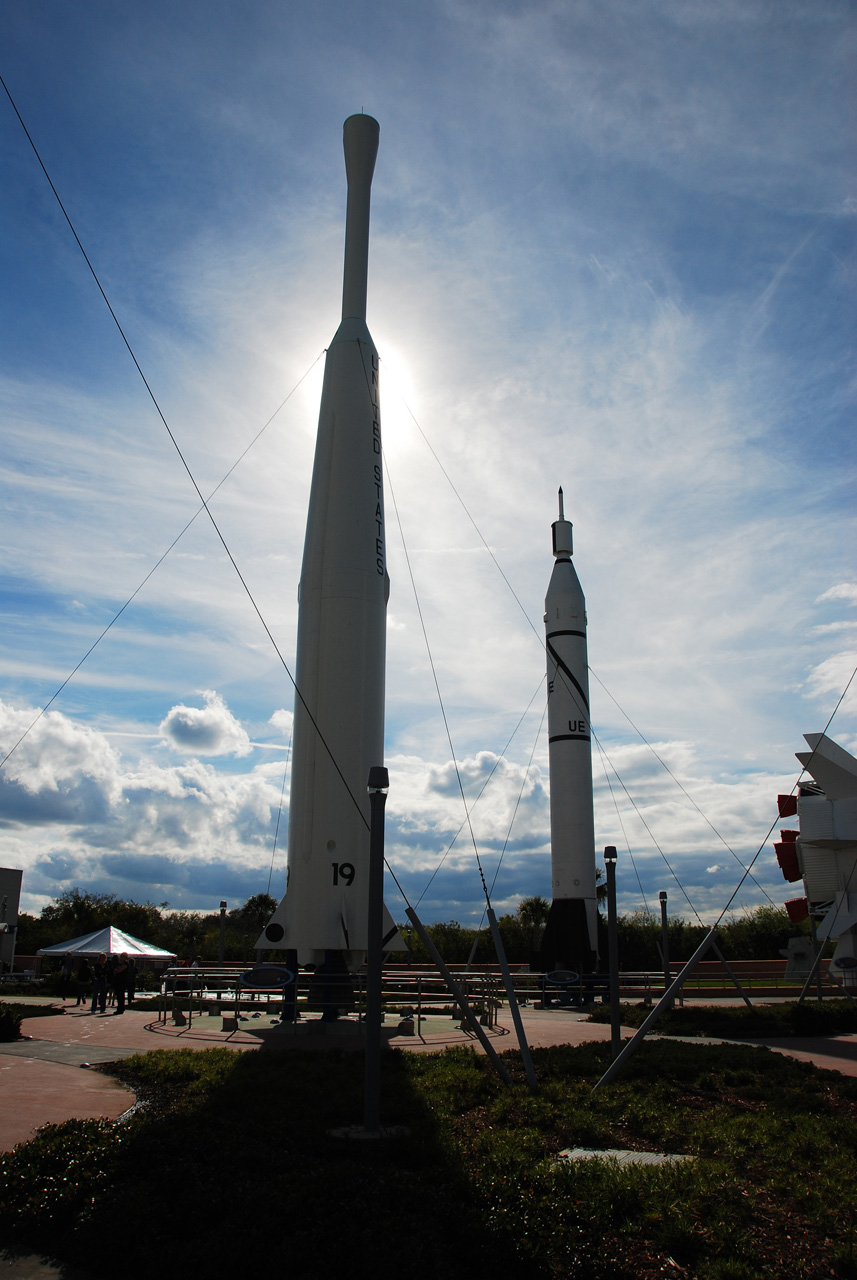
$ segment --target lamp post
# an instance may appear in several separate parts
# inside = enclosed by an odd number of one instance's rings
[[[611,1057],[615,1060],[621,1049],[618,947],[617,912],[616,905],[616,871],[617,851],[615,846],[607,846],[604,851],[607,891],[608,923],[608,955],[611,1031]]]
[[[228,904],[225,900],[221,900],[220,905],[220,920],[219,943],[219,966],[222,967],[224,962],[225,946],[225,935],[226,915]]]
[[[668,896],[666,891],[659,891],[659,897],[661,916],[662,943],[661,947],[665,990],[669,988],[671,980],[669,960],[669,941],[668,934],[667,901]]]
[[[367,990],[366,1019],[364,1108],[364,1128],[369,1133],[378,1133],[380,1118],[380,1062],[382,1006],[384,822],[384,814],[390,777],[386,768],[377,766],[369,770],[368,788],[371,810],[368,903]]]

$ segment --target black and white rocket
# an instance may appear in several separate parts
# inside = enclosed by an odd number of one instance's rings
[[[300,583],[286,893],[256,946],[296,952],[299,964],[321,964],[338,952],[352,970],[362,963],[368,945],[367,930],[370,802],[366,791],[369,769],[383,764],[384,736],[386,608],[388,598],[379,398],[379,358],[366,323],[370,197],[380,129],[372,117],[361,114],[347,118],[343,131],[347,184],[347,200],[342,321],[327,351]],[[405,947],[385,910],[386,945]]]
[[[545,601],[550,785],[552,900],[542,944],[542,960],[548,969],[562,968],[591,973],[597,965],[597,914],[587,646],[585,600],[572,560],[572,524],[564,517],[563,490],[559,489],[559,519],[552,524],[554,565]]]

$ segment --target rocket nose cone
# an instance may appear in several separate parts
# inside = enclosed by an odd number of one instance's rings
[[[346,173],[349,183],[358,176],[371,179],[373,173],[378,150],[380,129],[378,123],[373,117],[363,114],[357,114],[346,118],[343,127],[343,143],[345,155]]]

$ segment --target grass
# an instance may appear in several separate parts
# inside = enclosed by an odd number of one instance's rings
[[[21,1249],[35,1249],[107,1277],[122,1257],[122,1277],[283,1273],[297,1280],[325,1280],[332,1274],[402,1273],[409,1280],[487,1280],[500,1267],[505,1280],[569,1277],[596,1280],[642,1280],[667,1274],[705,1280],[757,1280],[762,1277],[857,1276],[853,1255],[857,1196],[852,1175],[857,1142],[857,1082],[763,1049],[660,1041],[643,1045],[620,1080],[592,1097],[591,1088],[608,1064],[606,1044],[534,1050],[540,1090],[527,1090],[518,1054],[505,1055],[516,1083],[503,1087],[485,1059],[464,1048],[433,1056],[392,1051],[383,1058],[383,1123],[408,1125],[408,1134],[379,1142],[337,1140],[328,1131],[362,1119],[363,1064],[360,1054],[157,1051],[113,1064],[110,1071],[135,1089],[142,1104],[127,1122],[78,1121],[43,1128],[33,1141],[0,1158],[0,1239]],[[561,1149],[575,1146],[667,1151],[694,1155],[692,1162],[670,1166],[619,1166],[608,1160],[571,1165],[555,1160]]]
[[[814,1000],[786,1002],[774,1005],[758,1005],[753,1009],[715,1005],[676,1007],[661,1015],[654,1028],[658,1034],[690,1036],[712,1036],[735,1039],[768,1039],[788,1037],[845,1034],[857,1032],[857,1006],[847,999],[827,999],[819,1003]],[[639,1027],[653,1010],[642,1003],[636,1005],[622,1004],[621,1009],[622,1026]],[[589,1020],[607,1024],[610,1020],[609,1005],[593,1007]]]

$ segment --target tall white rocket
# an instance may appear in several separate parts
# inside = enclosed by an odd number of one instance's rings
[[[286,894],[258,942],[258,947],[297,951],[300,964],[323,963],[326,952],[341,952],[350,968],[362,963],[367,946],[369,835],[368,775],[370,767],[383,765],[386,614],[389,585],[386,563],[379,396],[379,360],[366,321],[370,195],[380,129],[373,117],[360,114],[346,119],[343,132],[347,183],[347,201],[342,320],[327,351],[300,584]],[[385,932],[395,931],[385,912]]]
[[[542,944],[542,953],[546,967],[592,972],[597,962],[597,914],[587,646],[585,600],[572,560],[572,524],[564,518],[563,491],[559,489],[559,519],[552,524],[554,565],[545,601],[550,789],[552,901]]]

